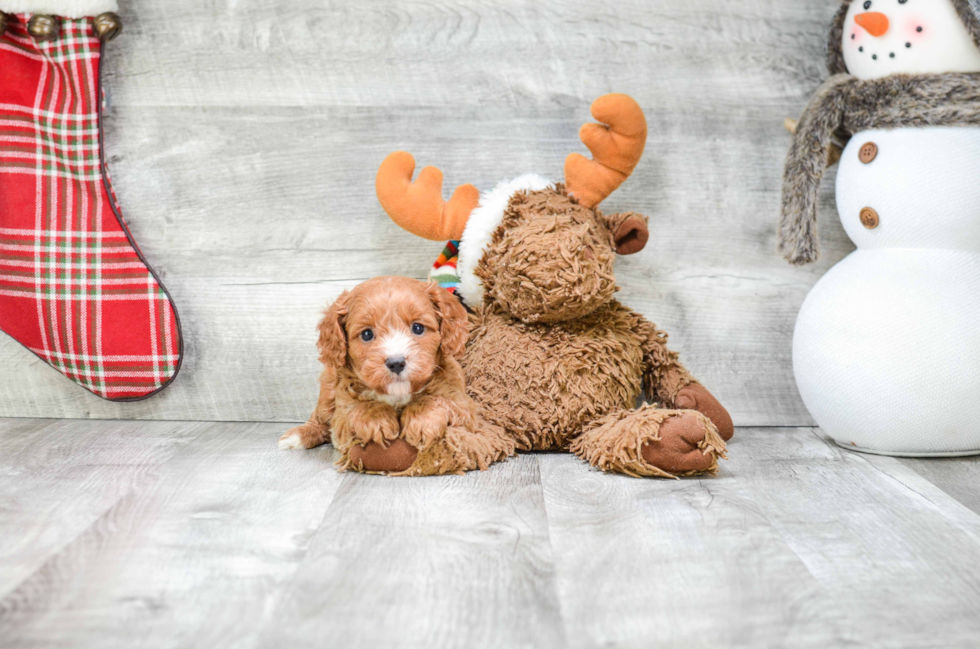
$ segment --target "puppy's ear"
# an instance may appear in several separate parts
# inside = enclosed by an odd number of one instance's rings
[[[437,284],[433,282],[426,285],[426,290],[440,319],[441,348],[447,355],[457,359],[462,357],[468,337],[468,330],[467,313],[457,297]]]
[[[648,218],[644,215],[632,212],[605,215],[608,226],[612,234],[616,253],[622,255],[627,255],[639,252],[644,248],[649,239]]]
[[[345,290],[324,313],[323,317],[317,326],[318,336],[317,346],[319,353],[319,361],[325,365],[340,367],[346,363],[347,349],[347,339],[344,324],[348,312],[349,292]]]

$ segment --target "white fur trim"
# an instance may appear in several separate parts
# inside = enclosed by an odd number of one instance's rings
[[[512,196],[519,191],[537,191],[555,186],[552,182],[536,174],[525,174],[513,180],[499,183],[494,189],[482,194],[478,205],[469,216],[459,247],[457,265],[457,271],[460,281],[457,291],[468,305],[475,307],[483,302],[483,283],[475,274],[475,270],[494,234],[502,221],[505,210]]]
[[[98,15],[105,12],[114,12],[118,10],[117,0],[0,0],[0,11],[10,14],[18,13],[41,14],[46,14],[69,18],[79,18]]]

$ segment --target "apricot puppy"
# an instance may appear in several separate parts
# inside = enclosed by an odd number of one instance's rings
[[[458,359],[462,356],[467,338],[467,313],[455,297],[437,285],[403,277],[387,276],[371,279],[344,293],[326,310],[318,326],[318,358],[323,364],[318,403],[308,422],[286,432],[279,440],[280,449],[308,449],[331,441],[342,455],[339,467],[367,472],[406,475],[434,475],[483,468],[514,453],[514,443],[497,427],[479,417],[476,403],[466,395],[464,375]]]

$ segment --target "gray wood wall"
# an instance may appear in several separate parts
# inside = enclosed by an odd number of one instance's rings
[[[782,163],[789,142],[781,121],[798,113],[824,77],[825,34],[837,4],[834,0],[694,0],[416,1],[122,0],[125,33],[111,44],[105,75],[113,110],[107,121],[107,148],[113,179],[135,237],[175,298],[184,326],[186,357],[180,377],[165,393],[134,405],[104,402],[71,383],[4,335],[0,335],[0,416],[296,421],[307,418],[316,395],[315,323],[320,309],[343,289],[381,273],[423,277],[441,245],[416,239],[393,225],[379,208],[373,188],[377,164],[393,149],[410,149],[420,163],[441,166],[448,187],[467,181],[484,188],[529,170],[560,179],[564,156],[584,150],[576,135],[592,100],[605,92],[629,92],[645,109],[650,127],[646,156],[630,180],[603,204],[608,211],[635,210],[650,214],[652,237],[644,252],[617,262],[623,300],[667,330],[689,368],[727,405],[738,425],[812,425],[794,385],[790,356],[793,323],[803,297],[819,276],[853,248],[837,222],[831,171],[824,184],[821,213],[823,261],[810,269],[791,268],[773,253]]]

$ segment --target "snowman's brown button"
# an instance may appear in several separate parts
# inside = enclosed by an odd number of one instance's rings
[[[879,217],[877,213],[873,208],[865,207],[860,212],[860,222],[868,229],[875,229],[879,224]]]
[[[868,164],[876,158],[878,152],[878,148],[876,144],[872,142],[866,142],[859,150],[859,159],[863,164]]]

